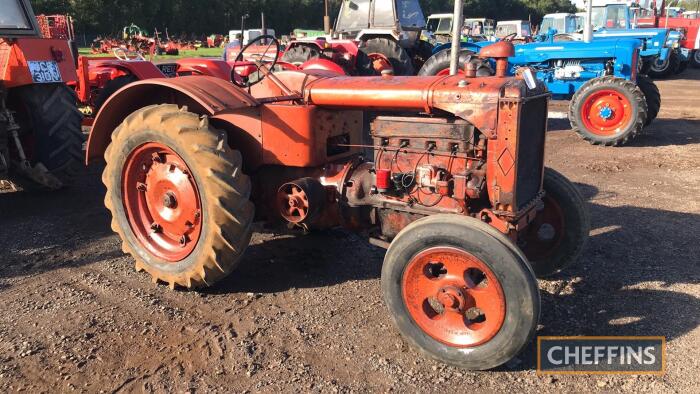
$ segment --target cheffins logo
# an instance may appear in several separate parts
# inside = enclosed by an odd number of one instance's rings
[[[663,374],[665,370],[665,337],[627,337],[623,336],[579,337],[546,337],[538,337],[537,350],[537,374]]]

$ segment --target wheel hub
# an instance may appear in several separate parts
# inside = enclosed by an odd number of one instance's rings
[[[631,103],[624,94],[612,89],[604,89],[593,93],[586,98],[581,109],[581,117],[584,127],[593,134],[604,136],[611,136],[624,130],[632,120],[633,113]]]
[[[599,114],[602,119],[607,120],[613,117],[614,114],[613,109],[606,105],[607,106],[602,107],[600,110]]]
[[[183,159],[170,148],[160,143],[151,142],[134,149],[126,161],[122,179],[123,200],[130,226],[136,237],[149,252],[160,259],[170,262],[176,262],[185,258],[193,251],[201,232],[201,220],[202,204],[195,180]]]
[[[535,219],[529,226],[521,240],[524,241],[523,250],[528,258],[532,261],[540,260],[549,256],[553,253],[560,244],[565,234],[564,227],[565,229],[564,215],[563,211],[555,199],[548,195],[546,195],[543,200],[544,206]]]
[[[505,318],[505,297],[500,284],[491,270],[483,261],[469,253],[459,249],[450,247],[428,248],[411,259],[404,272],[402,282],[402,290],[404,303],[412,319],[423,331],[434,339],[449,346],[458,347],[470,347],[477,346],[488,341],[499,332]]]

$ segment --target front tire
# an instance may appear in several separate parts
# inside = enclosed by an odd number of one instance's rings
[[[496,367],[515,357],[532,339],[539,317],[540,301],[536,279],[526,259],[506,237],[485,223],[469,217],[440,214],[417,220],[401,231],[391,244],[385,257],[381,277],[383,297],[395,323],[408,342],[428,355],[442,362],[467,369],[482,370]]]
[[[102,178],[107,188],[105,204],[112,214],[112,229],[120,235],[124,252],[134,256],[136,269],[148,271],[154,282],[160,280],[166,282],[173,288],[177,285],[189,288],[209,287],[228,275],[237,265],[250,240],[254,206],[249,200],[251,186],[249,178],[241,172],[241,155],[228,146],[226,133],[210,128],[208,120],[175,105],[151,105],[133,113],[112,133],[112,141],[105,153],[106,166]]]
[[[700,50],[695,49],[690,55],[690,65],[694,68],[700,68]]]
[[[675,74],[680,66],[680,58],[678,54],[675,50],[671,50],[666,60],[662,62],[655,61],[651,63],[648,75],[653,78],[665,78]]]
[[[634,138],[637,134],[641,132],[648,116],[648,111],[646,99],[640,88],[632,82],[621,78],[610,76],[606,76],[593,79],[587,82],[574,94],[569,107],[569,119],[573,129],[584,139],[594,145],[619,146]]]
[[[534,222],[530,224],[524,234],[520,237],[519,242],[533,269],[538,278],[546,277],[557,273],[577,261],[589,236],[590,228],[590,221],[586,208],[586,202],[576,186],[564,176],[551,168],[545,168],[543,183],[545,194],[543,201],[544,205]]]

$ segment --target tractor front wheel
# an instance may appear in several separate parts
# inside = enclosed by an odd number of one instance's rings
[[[545,168],[543,183],[543,188],[545,192],[544,203],[535,220],[520,237],[519,242],[535,273],[539,277],[544,277],[552,275],[573,264],[578,258],[588,238],[590,227],[590,222],[586,209],[586,202],[574,184],[561,174],[550,168]]]
[[[189,288],[211,286],[231,272],[237,265],[250,240],[254,206],[249,200],[251,186],[249,178],[241,172],[242,155],[228,146],[226,133],[209,127],[208,120],[173,104],[148,106],[133,113],[112,133],[112,141],[105,153],[106,165],[102,179],[107,188],[105,204],[112,214],[112,229],[121,236],[123,250],[134,257],[137,270],[146,270],[152,277],[154,282],[160,280],[168,283],[173,288],[177,285]]]
[[[525,257],[509,239],[485,223],[466,216],[440,214],[417,220],[401,231],[391,244],[385,256],[381,277],[382,293],[395,324],[407,340],[414,346],[437,360],[463,368],[481,370],[497,367],[515,357],[531,339],[539,318],[540,301],[536,278]]]
[[[422,76],[443,75],[449,75],[450,59],[451,49],[446,49],[437,53],[428,59],[420,70],[418,74]],[[469,62],[475,65],[476,71],[476,75],[480,77],[485,76],[492,76],[494,73],[488,62],[479,58],[474,52],[466,49],[461,49],[459,53],[458,68],[458,73],[464,73],[465,64]]]
[[[632,82],[621,78],[610,76],[606,76],[593,79],[587,82],[574,94],[569,107],[569,119],[574,130],[578,132],[581,137],[595,145],[616,146],[621,145],[632,139],[641,131],[648,118],[648,109],[646,99],[640,88]]]
[[[663,61],[656,60],[651,63],[648,75],[654,78],[665,78],[675,74],[680,66],[680,57],[675,50],[671,50],[667,58]]]
[[[696,49],[690,54],[690,65],[694,68],[700,68],[700,50]]]
[[[401,76],[407,76],[414,75],[415,70],[413,65],[413,61],[406,50],[400,46],[398,42],[388,38],[374,38],[366,41],[359,47],[359,51],[363,52],[369,59],[374,66],[368,69],[364,68],[358,69],[362,73],[370,72],[373,74],[378,74],[388,66],[392,67],[394,75]]]

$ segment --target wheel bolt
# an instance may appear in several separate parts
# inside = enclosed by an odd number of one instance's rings
[[[156,153],[153,153],[152,158],[153,161],[158,163],[162,163],[163,161],[163,159],[160,154]]]
[[[153,222],[150,227],[151,229],[154,233],[158,233],[162,231],[162,227],[157,223]]]
[[[201,211],[199,210],[197,210],[194,214],[194,218],[197,219],[199,219],[201,215]]]
[[[188,241],[188,239],[187,235],[182,235],[179,241],[181,246],[185,246]]]
[[[136,187],[138,191],[145,192],[147,189],[147,187],[145,183],[137,182],[137,183]]]

